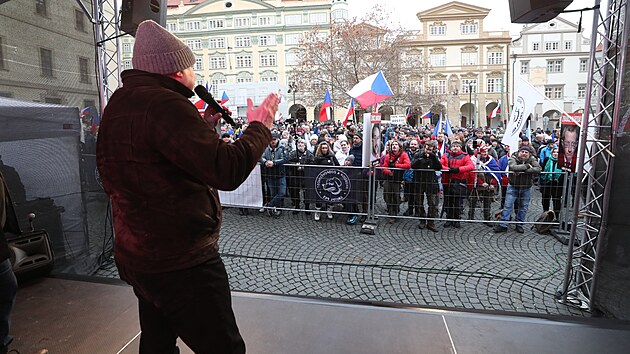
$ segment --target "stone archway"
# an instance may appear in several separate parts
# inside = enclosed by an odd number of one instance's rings
[[[430,111],[432,112],[431,119],[430,118],[431,125],[435,126],[438,122],[440,118],[440,115],[445,116],[447,113],[446,107],[443,105],[438,103],[431,106]]]
[[[475,122],[474,118],[475,116],[475,112],[476,108],[474,104],[470,103],[466,103],[461,106],[459,111],[461,116],[461,128],[465,128],[469,126],[474,126]]]
[[[391,115],[393,115],[393,108],[390,106],[382,106],[378,108],[378,113],[382,114],[381,115],[381,120],[390,120]]]
[[[496,128],[503,125],[503,116],[502,112],[497,112],[496,116],[494,118],[490,117],[490,116],[494,110],[499,104],[498,102],[492,102],[488,103],[485,108],[485,118],[487,123],[486,126],[492,128]]]
[[[299,104],[293,104],[289,109],[289,116],[297,121],[305,121],[307,113],[306,109],[303,105]]]
[[[558,127],[560,127],[561,121],[561,116],[562,114],[557,110],[553,109],[545,112],[542,117],[542,122],[543,130],[552,130]]]

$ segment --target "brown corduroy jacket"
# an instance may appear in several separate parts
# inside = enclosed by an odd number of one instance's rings
[[[236,142],[229,144],[222,141],[215,130],[204,121],[193,104],[188,99],[194,93],[174,79],[137,70],[128,70],[122,73],[123,86],[113,94],[104,112],[97,139],[97,163],[102,183],[112,202],[115,236],[115,258],[117,263],[133,271],[155,273],[186,269],[207,261],[218,255],[218,241],[221,222],[221,209],[217,190],[235,190],[248,176],[272,138],[269,129],[259,122],[253,122]]]

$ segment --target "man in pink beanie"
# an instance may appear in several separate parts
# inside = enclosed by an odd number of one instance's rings
[[[237,326],[233,312],[227,274],[219,252],[218,242],[222,216],[217,190],[234,190],[246,179],[271,140],[270,130],[278,105],[278,97],[272,93],[254,110],[252,101],[248,100],[248,127],[236,142],[228,144],[221,140],[214,127],[222,115],[207,108],[203,118],[188,98],[193,97],[195,56],[184,43],[153,21],[143,21],[137,29],[132,61],[134,69],[122,72],[123,86],[113,94],[103,114],[97,145],[97,164],[105,190],[111,198],[115,235],[115,258],[120,277],[132,286],[138,299],[141,331],[140,353],[175,353],[178,336],[196,353],[245,353],[245,345]]]

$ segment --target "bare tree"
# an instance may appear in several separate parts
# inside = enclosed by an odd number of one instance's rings
[[[409,77],[424,78],[428,68],[420,56],[409,56],[405,51],[409,48],[404,46],[406,32],[389,24],[387,12],[377,5],[362,18],[332,24],[330,34],[316,29],[306,34],[301,42],[297,65],[289,72],[290,80],[296,83],[300,88],[306,105],[314,106],[323,100],[326,89],[330,89],[334,106],[346,106],[350,98],[346,92],[362,79],[381,70],[395,95],[381,104],[397,107],[416,106],[428,107],[435,103],[440,102],[442,98],[430,94],[428,89],[420,84],[417,88],[409,81]]]

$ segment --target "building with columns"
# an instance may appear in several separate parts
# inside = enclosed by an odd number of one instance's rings
[[[545,95],[547,99],[537,104],[531,117],[531,127],[546,130],[556,128],[560,123],[560,118],[563,111],[570,114],[580,112],[584,109],[587,86],[591,40],[583,36],[577,25],[560,17],[544,23],[531,24],[524,27],[519,38],[513,41],[511,49],[512,82],[521,77]]]
[[[491,10],[460,2],[454,1],[418,13],[417,16],[422,26],[419,32],[406,37],[404,45],[406,54],[420,58],[430,66],[422,76],[409,73],[406,81],[422,90],[428,90],[432,94],[441,97],[441,102],[435,102],[432,107],[421,107],[422,111],[442,112],[447,114],[453,126],[495,127],[506,123],[501,115],[494,119],[487,118],[500,101],[506,102],[500,106],[508,107],[507,100],[509,96],[509,58],[511,39],[508,31],[484,31],[484,20]],[[433,123],[437,120],[437,115],[434,115]]]
[[[297,65],[297,48],[304,34],[318,27],[325,35],[330,28],[331,21],[344,20],[348,17],[347,0],[248,0],[236,1],[214,0],[168,0],[167,29],[185,42],[195,53],[197,61],[194,67],[198,84],[212,85],[211,93],[218,98],[225,90],[231,100],[226,105],[240,116],[246,115],[246,98],[251,96],[258,105],[268,92],[278,92],[284,95],[280,110],[284,117],[295,112],[300,105],[301,93],[299,87],[293,87],[290,93],[287,73],[293,65]],[[131,60],[134,38],[124,37],[122,47],[122,64],[125,70],[132,67]],[[308,114],[308,119],[312,120],[313,107],[303,107]]]

